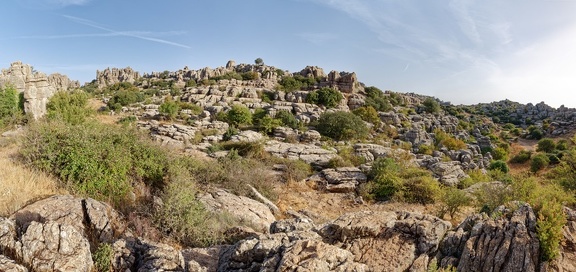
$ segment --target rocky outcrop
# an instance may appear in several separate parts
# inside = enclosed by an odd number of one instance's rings
[[[454,230],[448,232],[441,246],[441,255],[440,262],[441,268],[450,265],[457,267],[458,271],[539,271],[539,243],[536,231],[536,217],[531,207],[527,204],[519,205],[518,208],[513,211],[501,206],[494,213],[503,215],[491,219],[485,215],[474,215],[467,218]]]
[[[152,242],[144,239],[134,238],[129,237],[125,239],[121,239],[115,242],[112,246],[113,249],[112,264],[114,271],[185,271],[186,264],[183,256],[181,252],[173,247],[165,244]]]
[[[96,81],[99,88],[106,87],[117,83],[124,82],[133,83],[141,77],[138,72],[129,67],[125,68],[107,68],[102,71],[97,70],[96,75]]]
[[[269,228],[270,224],[276,220],[271,210],[264,204],[249,198],[235,195],[222,190],[218,189],[200,196],[199,199],[209,211],[220,213],[225,213],[235,218],[240,222],[245,222],[254,227],[257,231],[266,232]]]
[[[367,177],[359,168],[355,167],[341,167],[336,169],[331,168],[322,170],[321,174],[326,182],[325,186],[327,191],[332,192],[344,193],[356,191],[357,186],[367,181]]]
[[[264,150],[275,156],[283,158],[292,159],[300,159],[307,163],[317,166],[323,167],[328,165],[329,161],[334,158],[338,157],[335,151],[327,150],[317,146],[304,144],[298,144],[286,143],[273,140],[265,143]]]
[[[223,252],[220,258],[218,271],[361,271],[406,271],[410,269],[417,271],[426,271],[430,257],[437,253],[440,242],[446,231],[450,228],[450,224],[435,217],[403,212],[358,212],[346,214],[319,229],[315,229],[312,224],[304,223],[302,219],[279,223],[282,227],[272,227],[272,233],[243,240]]]
[[[80,86],[78,81],[72,81],[66,76],[58,74],[54,74],[47,76],[45,74],[34,71],[32,66],[18,61],[11,64],[10,68],[6,69],[2,69],[0,76],[0,87],[10,85],[15,87],[20,93],[24,93],[24,109],[26,113],[30,113],[36,120],[46,114],[46,106],[49,100],[58,90],[66,91]]]

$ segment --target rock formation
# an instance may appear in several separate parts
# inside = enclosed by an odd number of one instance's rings
[[[52,74],[48,76],[42,73],[34,71],[30,65],[18,61],[12,63],[9,69],[2,69],[0,76],[0,87],[9,86],[14,86],[19,92],[24,94],[24,109],[26,113],[30,113],[36,120],[46,114],[46,105],[49,99],[58,91],[66,91],[80,86],[78,81],[72,81],[66,76],[59,74]]]

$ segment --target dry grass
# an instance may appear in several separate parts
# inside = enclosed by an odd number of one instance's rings
[[[29,169],[17,163],[14,159],[17,153],[17,146],[14,139],[0,138],[0,216],[8,216],[25,205],[29,202],[50,195],[66,193],[66,191],[58,188],[58,184],[56,180],[43,173]]]

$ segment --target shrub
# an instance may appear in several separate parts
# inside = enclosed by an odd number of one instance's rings
[[[549,165],[550,161],[548,157],[544,154],[536,154],[532,159],[530,167],[531,171],[535,173],[542,169],[547,167]]]
[[[539,140],[544,136],[544,132],[539,128],[533,125],[532,125],[528,127],[529,135],[531,139],[534,139]]]
[[[556,202],[547,202],[543,204],[538,213],[537,228],[538,240],[539,238],[542,260],[547,261],[554,260],[559,254],[559,250],[560,244],[563,238],[563,227],[567,221],[562,209],[562,205]]]
[[[446,213],[449,214],[452,219],[454,219],[455,214],[464,206],[470,205],[471,200],[466,193],[456,188],[452,187],[448,187],[443,190],[442,196],[442,204],[440,208],[439,215],[440,218],[443,218]]]
[[[338,111],[336,112],[326,112],[321,115],[318,121],[316,128],[322,135],[338,140],[364,139],[368,134],[368,129],[360,117],[348,112]]]
[[[263,132],[263,133],[268,134],[272,133],[276,128],[281,126],[283,122],[279,119],[275,119],[268,115],[263,115],[265,116],[258,120],[258,129]]]
[[[241,74],[241,79],[244,80],[255,80],[259,78],[259,77],[258,73],[253,71],[249,71]]]
[[[507,152],[504,148],[500,147],[495,147],[497,148],[492,149],[491,153],[493,157],[493,159],[497,160],[501,160],[505,161],[507,157],[508,153]]]
[[[196,182],[192,175],[194,171],[190,170],[198,167],[193,161],[181,161],[175,167],[171,168],[169,175],[170,182],[164,189],[161,195],[163,204],[158,212],[154,215],[156,224],[161,231],[185,245],[193,247],[205,247],[214,244],[225,242],[224,230],[238,223],[233,220],[228,216],[220,214],[213,214],[205,209],[200,201],[195,197],[198,191]]]
[[[365,100],[365,106],[370,106],[377,110],[378,111],[388,111],[392,110],[392,106],[387,96],[379,89],[375,87],[371,86],[372,87],[366,87],[365,89],[366,95],[367,93]]]
[[[554,152],[556,148],[556,144],[553,139],[548,138],[544,138],[540,140],[539,140],[537,144],[537,148],[536,150],[540,152],[550,153]]]
[[[189,79],[191,80],[186,81],[185,87],[195,87],[197,84],[195,80],[193,79]]]
[[[505,161],[500,160],[496,160],[491,162],[488,168],[490,170],[498,170],[502,172],[503,173],[507,173],[509,172],[509,168]]]
[[[314,104],[323,105],[328,108],[331,108],[337,106],[343,98],[342,94],[337,90],[330,88],[324,87],[319,90],[310,92],[306,98],[306,102]]]
[[[233,105],[231,109],[227,112],[226,117],[227,122],[232,125],[235,126],[244,125],[248,125],[252,124],[252,114],[248,108],[242,105]]]
[[[276,113],[275,118],[281,120],[282,124],[291,128],[296,129],[300,126],[299,122],[294,115],[290,112],[286,110],[281,110]]]
[[[556,145],[556,149],[562,151],[568,150],[568,141],[566,139],[562,139],[558,141]]]
[[[363,106],[352,111],[353,113],[357,115],[363,120],[367,122],[371,123],[375,125],[379,125],[381,122],[377,111],[371,106]]]
[[[286,76],[282,78],[279,83],[280,87],[278,88],[286,92],[290,92],[301,89],[303,86],[303,84],[299,81],[294,78],[295,77]]]
[[[177,102],[176,102],[171,99],[166,99],[160,106],[158,110],[161,115],[170,120],[174,120],[177,115],[180,109],[180,108]]]
[[[428,97],[430,98],[426,98],[423,103],[424,109],[426,112],[431,113],[437,113],[439,112],[441,108],[439,102],[435,99]]]
[[[114,252],[111,244],[107,243],[101,243],[96,250],[92,255],[93,260],[97,271],[101,272],[105,272],[112,271],[112,260]]]
[[[69,125],[58,121],[34,124],[27,131],[22,140],[22,147],[20,151],[24,162],[38,169],[49,172],[57,177],[73,192],[80,193],[99,200],[112,202],[117,205],[127,202],[127,194],[132,191],[132,183],[141,182],[149,186],[157,188],[162,186],[163,176],[169,164],[166,152],[145,140],[135,130],[111,125],[94,124]]]
[[[522,150],[510,160],[510,162],[515,163],[524,163],[531,159],[532,151]]]
[[[19,123],[24,115],[23,106],[23,96],[19,95],[17,90],[13,86],[8,86],[0,90],[0,128]]]
[[[461,140],[457,139],[453,136],[439,129],[434,130],[435,137],[435,141],[436,145],[438,148],[443,147],[445,147],[451,150],[458,150],[466,148],[466,143],[465,143]]]
[[[263,65],[264,63],[263,59],[261,58],[256,58],[258,59],[254,59],[256,60],[254,61],[256,65]]]

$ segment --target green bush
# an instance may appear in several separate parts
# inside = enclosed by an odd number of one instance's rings
[[[548,157],[544,154],[536,154],[532,159],[530,168],[532,172],[536,173],[537,172],[542,169],[546,168],[549,165],[550,161]]]
[[[13,86],[8,86],[0,89],[0,129],[9,125],[13,125],[21,122],[23,118],[24,114],[23,107],[23,96],[19,95],[17,90]]]
[[[112,260],[114,252],[111,244],[107,243],[101,243],[96,250],[92,255],[93,260],[97,271],[100,272],[105,272],[112,271]]]
[[[442,203],[440,207],[439,213],[439,217],[443,218],[445,214],[449,214],[453,220],[455,215],[462,207],[469,205],[471,203],[471,199],[467,195],[465,192],[456,188],[452,187],[448,187],[443,190],[441,200],[442,198]]]
[[[321,115],[318,121],[316,128],[322,135],[338,140],[364,139],[368,134],[369,130],[361,118],[349,112],[338,111],[336,112],[326,112]]]
[[[438,182],[434,180],[428,171],[416,167],[406,166],[401,167],[397,162],[390,158],[379,158],[374,162],[369,175],[372,184],[371,186],[372,194],[376,199],[383,200],[391,199],[413,203],[430,204],[439,199],[440,193],[440,187]]]
[[[544,138],[540,140],[539,140],[537,144],[537,151],[547,153],[551,153],[555,151],[556,149],[556,144],[553,139],[548,138]]]
[[[497,148],[492,149],[491,153],[493,157],[494,160],[501,160],[505,161],[507,158],[508,153],[505,148],[499,147],[495,147]]]
[[[145,96],[143,92],[140,92],[136,87],[128,89],[121,89],[117,91],[110,99],[107,103],[107,106],[112,110],[120,110],[122,106],[125,106],[139,102],[145,101]]]
[[[384,94],[381,90],[375,87],[371,86],[372,87],[366,87],[365,89],[366,95],[365,102],[365,106],[370,106],[377,110],[378,111],[388,111],[392,110],[392,106],[390,102],[389,101],[389,97]]]
[[[466,147],[466,143],[461,140],[457,139],[453,136],[439,129],[434,130],[435,139],[435,143],[438,149],[439,148],[444,147],[449,149],[450,150],[456,150],[465,149]]]
[[[491,162],[488,168],[490,170],[498,170],[502,172],[503,173],[507,173],[509,172],[509,168],[505,161],[500,160],[496,160]]]
[[[282,126],[282,121],[279,119],[272,118],[271,116],[266,114],[265,116],[260,119],[259,119],[257,124],[260,131],[266,134],[270,134],[271,133],[278,127]]]
[[[377,111],[371,106],[363,106],[352,111],[353,113],[357,115],[363,120],[378,126],[381,122]]]
[[[524,163],[530,160],[532,153],[531,151],[523,150],[518,153],[518,154],[511,158],[510,162],[515,163]]]
[[[83,123],[90,115],[94,114],[94,111],[88,107],[88,94],[81,91],[77,91],[73,92],[57,92],[50,100],[46,106],[47,115],[49,119],[56,120],[60,120],[74,125]]]
[[[528,127],[528,129],[529,135],[531,139],[540,140],[544,136],[544,132],[539,128],[533,125],[532,125]]]
[[[233,105],[231,109],[226,113],[226,121],[230,124],[234,126],[244,125],[248,125],[252,124],[252,114],[248,108],[242,105]]]
[[[435,99],[431,98],[426,98],[423,103],[424,109],[427,113],[438,113],[441,109],[439,102]]]
[[[559,254],[559,250],[560,244],[563,238],[563,232],[562,230],[567,221],[562,209],[562,205],[556,202],[546,202],[540,209],[538,213],[537,228],[538,239],[540,243],[541,255],[544,261],[548,261],[556,259]]]
[[[286,92],[290,92],[301,89],[303,86],[302,82],[301,82],[297,80],[294,77],[286,76],[280,80],[279,85],[280,85],[279,88],[280,89]]]
[[[70,125],[59,121],[39,122],[31,126],[24,135],[20,152],[25,163],[54,175],[73,192],[82,194],[103,201],[109,201],[117,205],[128,203],[127,196],[133,190],[132,183],[142,182],[148,186],[155,188],[161,188],[164,174],[169,164],[166,152],[159,147],[148,142],[133,129],[111,125],[95,124]]]
[[[160,105],[159,109],[159,113],[163,116],[169,120],[172,120],[176,118],[180,109],[179,104],[171,99],[167,99]]]
[[[337,90],[330,88],[324,87],[319,90],[310,92],[306,98],[306,102],[313,104],[323,105],[328,108],[331,108],[337,106],[343,98],[342,94]]]
[[[214,214],[206,210],[200,201],[197,199],[198,187],[194,174],[199,166],[196,162],[188,160],[184,160],[177,162],[170,170],[168,176],[170,181],[163,191],[161,197],[163,204],[154,217],[157,226],[162,232],[175,239],[186,246],[195,247],[203,247],[226,242],[226,236],[223,234],[226,229],[239,223],[233,220],[225,214]]]
[[[286,110],[281,110],[276,113],[275,118],[281,120],[282,124],[291,128],[295,129],[299,128],[300,124],[299,122],[294,115],[290,112]]]

